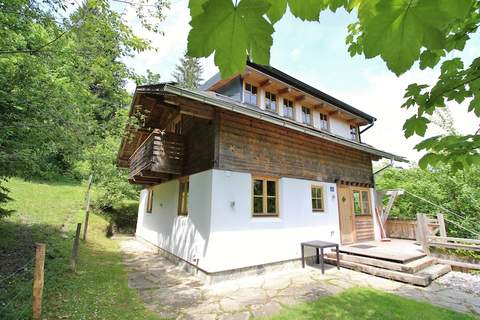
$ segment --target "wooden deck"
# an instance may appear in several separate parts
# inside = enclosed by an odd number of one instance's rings
[[[342,253],[385,260],[388,261],[400,263],[406,263],[426,256],[420,245],[416,245],[414,241],[397,239],[391,239],[391,242],[371,241],[360,242],[353,244],[341,246],[339,250]]]

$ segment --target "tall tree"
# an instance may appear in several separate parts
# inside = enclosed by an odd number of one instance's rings
[[[177,65],[175,70],[173,74],[173,77],[178,84],[183,87],[190,89],[194,89],[199,87],[203,79],[202,77],[203,69],[201,62],[199,58],[191,57],[186,54],[180,59],[180,63]]]
[[[111,8],[108,0],[87,0],[73,10],[72,14],[66,16],[69,4],[61,0],[36,1],[32,0],[12,0],[0,5],[0,60],[0,205],[8,200],[7,191],[1,184],[7,178],[12,176],[48,178],[58,175],[74,175],[77,163],[83,159],[89,159],[87,150],[91,149],[113,135],[119,140],[119,135],[111,123],[128,103],[129,95],[125,88],[126,80],[137,77],[123,62],[122,58],[150,48],[150,43],[135,35],[130,27],[126,25],[121,15]],[[165,1],[157,0],[156,18],[161,18],[161,10]],[[0,217],[9,213],[0,207]],[[150,28],[154,20],[148,20]]]
[[[224,78],[244,70],[247,56],[254,62],[267,65],[270,60],[270,49],[273,43],[274,25],[285,15],[288,6],[293,16],[306,21],[319,21],[320,13],[326,10],[336,11],[341,8],[356,15],[357,21],[348,26],[347,45],[351,56],[363,54],[367,59],[379,57],[385,62],[387,67],[398,76],[409,70],[418,62],[420,69],[439,67],[440,75],[436,84],[411,84],[406,90],[404,108],[416,110],[415,115],[406,120],[403,128],[406,138],[415,135],[424,137],[430,122],[429,117],[436,109],[445,107],[446,102],[468,102],[468,111],[480,118],[480,57],[475,58],[469,66],[464,65],[461,54],[466,44],[477,31],[480,25],[480,1],[476,0],[325,0],[309,1],[287,0],[242,0],[233,2],[229,0],[190,0],[191,28],[188,38],[188,55],[195,57],[207,57],[214,54],[214,60]],[[427,150],[423,163],[430,165],[450,164],[455,171],[480,163],[480,135],[473,133],[465,135],[447,134],[426,139],[415,147],[419,150]]]

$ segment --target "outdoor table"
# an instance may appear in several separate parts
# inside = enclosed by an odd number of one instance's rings
[[[321,258],[321,265],[322,275],[324,272],[324,249],[327,248],[335,248],[336,250],[336,255],[337,269],[341,269],[339,267],[339,245],[336,243],[329,242],[317,240],[313,240],[315,241],[310,241],[301,243],[302,264],[302,268],[305,268],[305,264],[304,249],[306,247],[312,247],[316,249],[316,263],[320,265],[320,256]],[[321,256],[319,253],[319,248],[321,252]]]

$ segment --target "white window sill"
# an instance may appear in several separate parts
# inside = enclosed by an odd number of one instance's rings
[[[283,220],[279,217],[251,217],[250,222],[253,223],[274,222],[280,222]]]

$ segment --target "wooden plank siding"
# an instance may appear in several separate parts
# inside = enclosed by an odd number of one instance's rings
[[[259,119],[255,119],[235,113],[226,111],[218,111],[218,133],[219,137],[218,156],[218,163],[216,167],[227,170],[250,172],[258,174],[333,182],[342,180],[373,184],[372,168],[372,156],[368,153],[350,148],[289,129],[270,124]]]
[[[366,216],[361,216],[357,215],[355,218],[355,222],[356,238],[357,241],[362,241],[373,240],[374,238],[374,232],[373,219],[371,215]]]
[[[209,120],[191,117],[192,116],[184,116],[183,120],[182,129],[184,137],[186,154],[185,155],[183,170],[182,175],[190,175],[199,172],[211,169],[214,167],[214,155],[215,151],[214,144],[215,127],[213,122]]]

